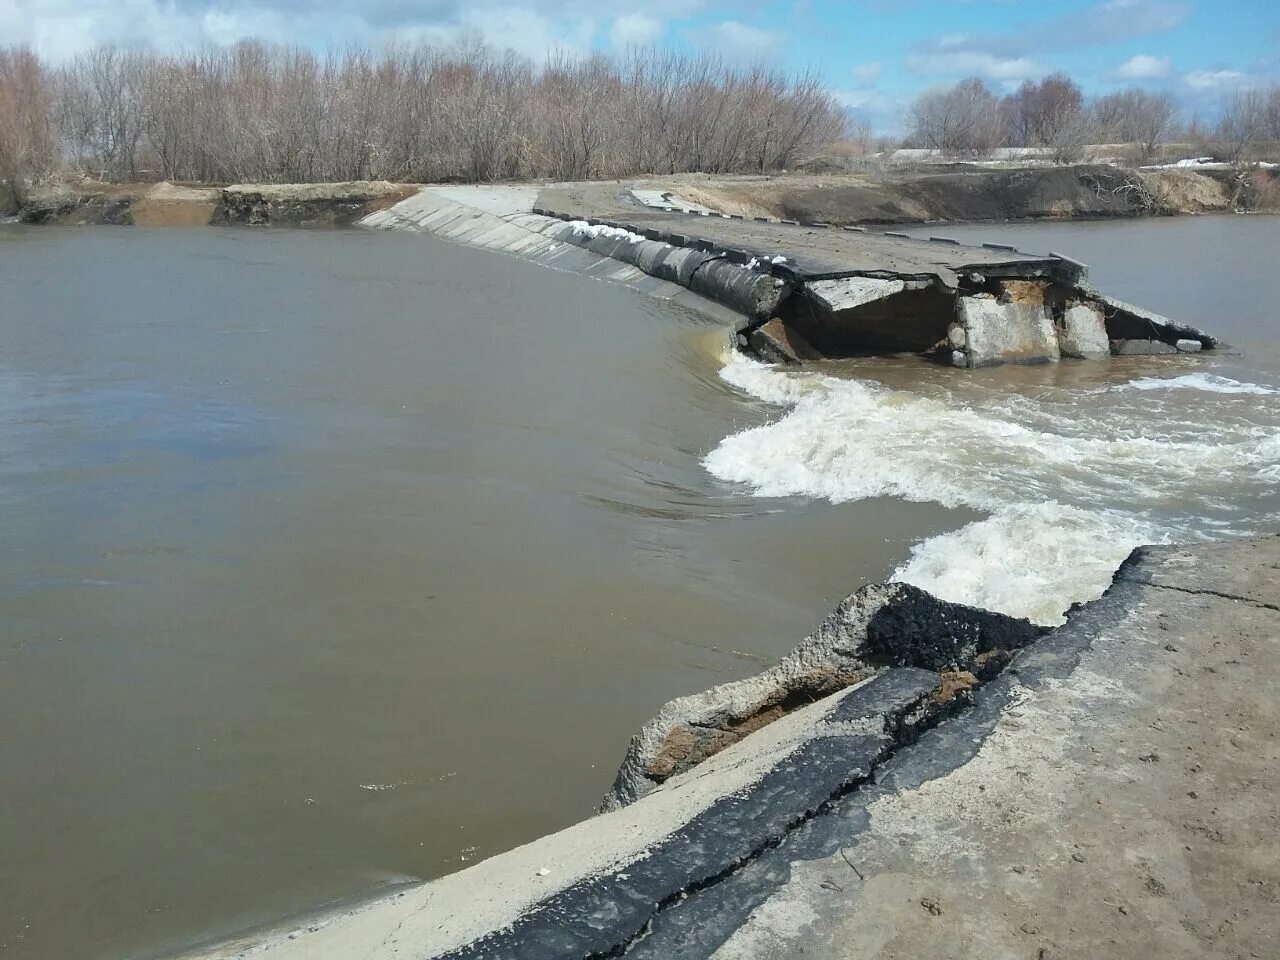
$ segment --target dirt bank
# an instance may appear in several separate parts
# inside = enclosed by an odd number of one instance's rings
[[[391,183],[384,180],[331,184],[261,185],[246,184],[229,186],[221,190],[211,223],[220,224],[320,226],[348,225],[375,211],[391,205],[413,194],[419,186]]]
[[[605,209],[609,200],[620,200],[633,188],[672,195],[678,202],[729,214],[848,225],[967,221],[1128,217],[1246,210],[1280,212],[1280,171],[1259,169],[1253,171],[1168,169],[1139,171],[1104,165],[993,170],[959,164],[860,174],[786,174],[774,176],[730,176],[689,174],[622,181],[528,184],[528,188],[582,193],[582,207],[620,215],[635,207],[630,199],[616,210]],[[89,181],[32,189],[20,206],[11,200],[7,207],[29,223],[176,225],[229,224],[313,226],[346,225],[412,194],[419,185],[378,182],[251,185],[104,184]]]
[[[1229,182],[1230,172],[1211,175],[1182,170],[1140,172],[1102,165],[1009,170],[992,170],[958,166],[876,176],[835,175],[740,179],[713,179],[688,183],[679,196],[727,213],[839,224],[900,224],[921,222],[1124,217],[1229,211],[1239,197]]]
[[[315,226],[346,225],[414,193],[418,186],[383,182],[363,182],[296,185],[215,185],[159,183],[155,184],[108,184],[88,181],[44,186],[28,191],[20,203],[12,199],[9,204],[23,223],[80,225],[91,224],[158,226],[198,226],[216,224]]]

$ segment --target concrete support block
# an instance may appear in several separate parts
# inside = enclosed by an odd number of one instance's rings
[[[1103,311],[1093,303],[1076,302],[1068,305],[1063,313],[1063,325],[1059,335],[1059,345],[1062,356],[1083,359],[1107,359],[1111,354],[1110,343],[1106,332]]]
[[[956,306],[958,323],[966,330],[969,366],[976,367],[1008,363],[1038,363],[1059,361],[1060,353],[1056,331],[1042,294],[1038,295],[1033,283],[1008,282],[1000,298],[990,294],[958,297]]]
[[[1220,344],[1216,339],[1198,328],[1172,320],[1154,312],[1103,294],[1095,292],[1096,297],[1105,310],[1108,320],[1108,332],[1113,340],[1141,340],[1151,338],[1174,342],[1178,339],[1193,339],[1199,341],[1204,349],[1215,349]]]
[[[1178,353],[1178,349],[1173,345],[1158,340],[1126,339],[1111,341],[1111,354],[1118,356],[1150,356],[1173,355]]]

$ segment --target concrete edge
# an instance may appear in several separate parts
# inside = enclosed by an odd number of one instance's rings
[[[631,232],[612,222],[584,219],[539,208],[499,214],[473,207],[451,196],[440,195],[433,187],[424,187],[411,197],[362,218],[357,224],[365,228],[429,233],[451,241],[505,253],[550,266],[629,285],[645,293],[703,313],[739,332],[768,319],[776,305],[792,292],[786,282],[754,268],[754,263],[732,264],[714,252],[685,249],[688,239],[674,236],[656,240]]]

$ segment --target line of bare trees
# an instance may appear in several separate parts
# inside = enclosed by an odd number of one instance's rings
[[[1087,101],[1078,85],[1064,74],[1056,73],[1038,82],[1026,81],[1013,93],[998,98],[980,78],[968,78],[952,87],[929,90],[919,96],[912,106],[909,143],[959,156],[983,156],[1000,147],[1027,147],[1044,149],[1055,162],[1076,162],[1089,144],[1122,144],[1132,146],[1139,161],[1148,162],[1175,136],[1185,136],[1223,161],[1243,160],[1252,144],[1280,140],[1280,85],[1234,92],[1223,99],[1216,124],[1206,130],[1180,127],[1175,99],[1168,92],[1152,92],[1136,86]]]
[[[52,86],[48,72],[29,50],[0,48],[0,181],[17,184],[33,175],[45,174],[54,168],[57,161],[57,140],[52,121]]]
[[[106,179],[299,182],[381,179],[412,181],[483,180],[530,177],[595,178],[647,173],[767,171],[788,168],[844,133],[846,114],[815,73],[793,75],[763,67],[738,67],[710,55],[638,49],[621,56],[555,57],[540,65],[471,40],[445,48],[426,46],[328,53],[247,43],[230,48],[174,56],[104,47],[53,68],[24,48],[0,49],[0,178],[38,178],[64,168]]]

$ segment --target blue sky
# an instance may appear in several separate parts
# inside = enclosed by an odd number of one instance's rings
[[[887,133],[897,129],[906,104],[922,89],[977,74],[1000,91],[1057,69],[1070,73],[1092,94],[1135,83],[1176,92],[1186,110],[1209,114],[1224,91],[1280,79],[1280,0],[789,0],[534,0],[9,0],[0,0],[0,42],[29,42],[50,59],[63,59],[99,41],[177,50],[250,38],[322,47],[356,42],[375,46],[390,39],[449,41],[464,32],[479,32],[488,42],[539,58],[556,49],[579,52],[648,43],[712,49],[737,60],[764,59],[793,69],[818,68],[852,111]]]

